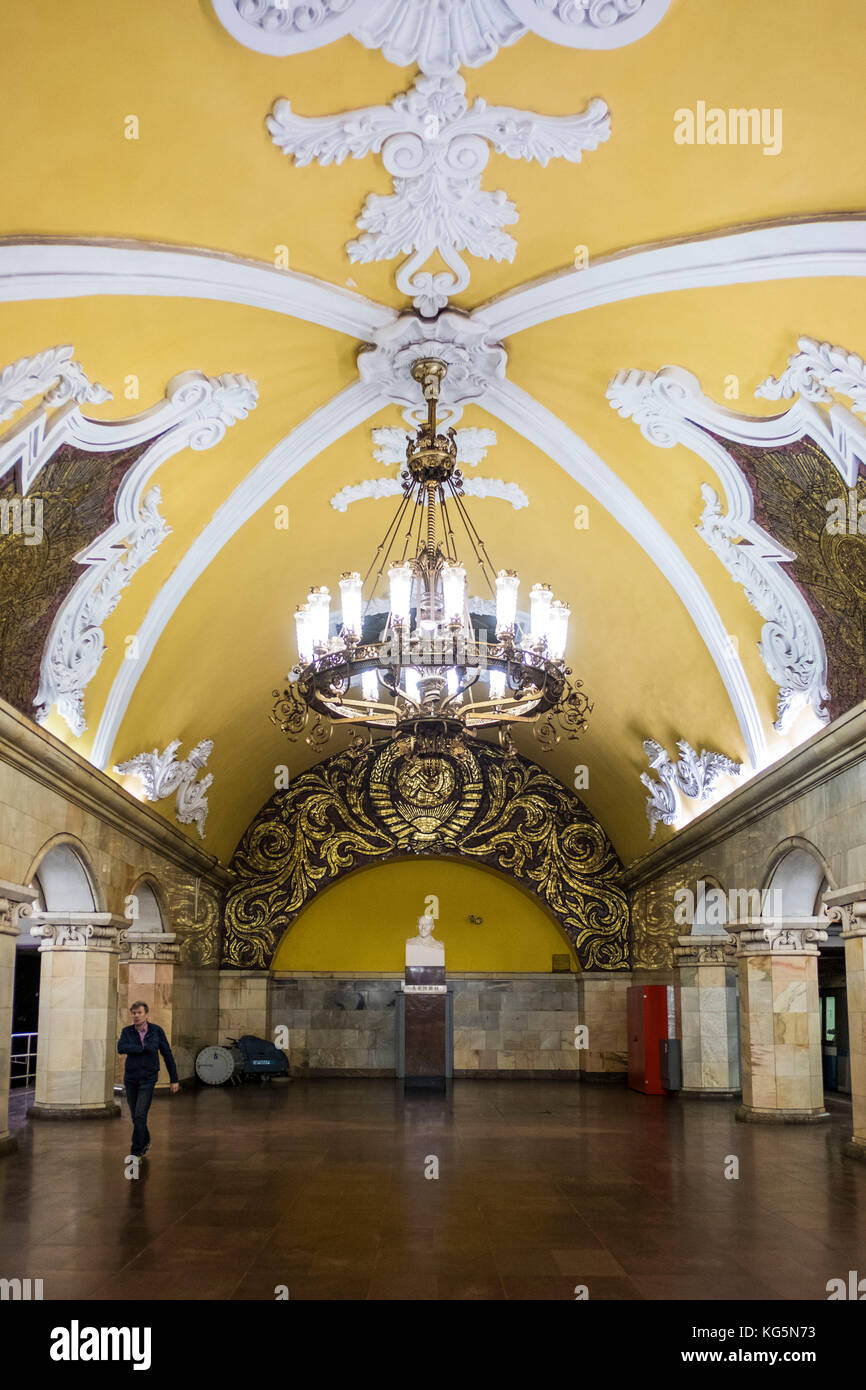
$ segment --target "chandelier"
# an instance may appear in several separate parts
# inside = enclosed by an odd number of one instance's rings
[[[304,735],[313,747],[325,743],[342,723],[410,738],[412,747],[459,750],[466,738],[491,729],[509,754],[514,754],[511,725],[531,726],[538,741],[547,749],[559,741],[559,729],[577,739],[592,706],[564,663],[570,608],[543,583],[531,589],[529,621],[521,625],[518,612],[519,578],[513,569],[494,570],[484,543],[466,510],[454,428],[437,432],[437,404],[447,363],[432,357],[415,361],[411,369],[427,403],[427,419],[408,437],[405,468],[400,477],[403,497],[365,576],[345,571],[339,582],[342,615],[335,629],[330,616],[331,595],[326,587],[314,587],[295,614],[298,660],[283,691],[276,691],[271,720],[291,739]],[[495,629],[469,612],[466,566],[458,555],[455,522],[495,601]],[[369,614],[376,591],[387,572],[388,613]],[[369,741],[369,734],[356,733],[355,742]]]

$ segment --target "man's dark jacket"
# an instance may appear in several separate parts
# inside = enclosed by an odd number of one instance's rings
[[[157,1080],[159,1072],[159,1055],[163,1057],[172,1084],[179,1082],[177,1068],[164,1031],[158,1025],[149,1022],[143,1041],[135,1025],[124,1026],[117,1047],[117,1053],[126,1056],[124,1082],[148,1082]]]

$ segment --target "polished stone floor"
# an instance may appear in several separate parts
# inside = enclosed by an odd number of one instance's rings
[[[840,1157],[840,1143],[850,1135],[850,1112],[837,1108],[825,1126],[770,1127],[736,1124],[733,1102],[700,1103],[644,1097],[621,1088],[531,1082],[459,1081],[448,1098],[425,1096],[404,1100],[392,1081],[336,1080],[193,1090],[155,1100],[150,1119],[153,1146],[137,1181],[124,1178],[129,1122],[25,1122],[21,1097],[15,1102],[20,1152],[0,1161],[0,1277],[42,1278],[45,1299],[126,1299],[134,1282],[143,1298],[269,1300],[281,1284],[293,1299],[575,1299],[575,1286],[586,1285],[591,1300],[686,1299],[826,1300],[826,1280],[866,1269],[866,1166]],[[739,1179],[724,1178],[729,1155],[739,1159]]]

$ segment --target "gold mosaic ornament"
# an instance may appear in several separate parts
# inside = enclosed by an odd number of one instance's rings
[[[487,744],[430,748],[400,739],[350,749],[304,772],[270,799],[247,829],[231,863],[238,880],[227,892],[224,916],[224,965],[240,968],[269,968],[281,937],[311,898],[344,874],[374,862],[418,854],[467,857],[507,875],[538,897],[571,941],[582,969],[628,969],[628,904],[621,882],[622,866],[604,830],[575,794],[536,764]]]

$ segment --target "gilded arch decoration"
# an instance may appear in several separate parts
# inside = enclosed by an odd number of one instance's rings
[[[407,853],[466,856],[508,875],[536,894],[568,935],[583,969],[627,969],[629,960],[627,899],[621,883],[622,866],[605,831],[574,793],[534,763],[482,743],[463,751],[414,749],[406,739],[349,749],[306,771],[268,801],[247,829],[230,863],[237,879],[225,896],[223,965],[239,968],[269,968],[279,940],[309,900],[338,877],[375,860],[404,857]]]

